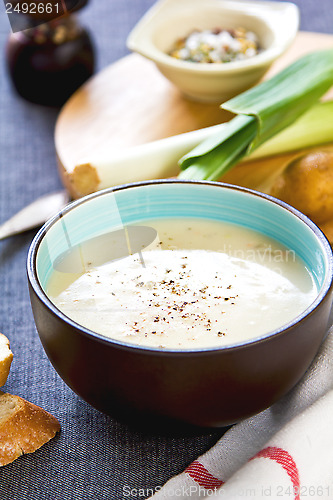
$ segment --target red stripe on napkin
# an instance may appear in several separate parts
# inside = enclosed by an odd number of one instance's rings
[[[195,461],[189,465],[185,471],[185,472],[202,487],[208,490],[215,490],[221,487],[225,482],[215,477],[211,474],[208,471],[200,462]]]
[[[299,473],[295,461],[287,451],[277,447],[267,447],[259,452],[253,457],[250,460],[261,457],[268,458],[277,462],[286,471],[292,482],[295,497],[295,500],[300,500],[300,496],[299,494],[300,488],[300,484]]]

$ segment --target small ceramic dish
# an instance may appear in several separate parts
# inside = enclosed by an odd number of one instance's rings
[[[164,422],[209,427],[224,426],[254,414],[268,407],[295,385],[311,363],[325,335],[332,301],[332,251],[324,235],[309,219],[284,203],[262,194],[242,188],[221,183],[171,180],[131,184],[98,192],[71,204],[45,225],[38,233],[30,247],[27,264],[32,307],[38,332],[47,354],[58,373],[75,392],[96,408],[119,418],[140,423]],[[308,308],[282,327],[256,338],[220,347],[176,349],[135,345],[103,336],[76,323],[58,309],[47,295],[47,283],[55,265],[70,246],[80,245],[117,227],[120,220],[125,226],[164,217],[192,217],[210,221],[224,221],[252,229],[273,238],[293,251],[302,259],[317,285],[317,296]],[[94,245],[93,251],[100,252],[101,247]]]
[[[159,0],[144,16],[129,34],[127,41],[128,48],[154,61],[161,73],[180,89],[186,96],[199,101],[222,102],[244,91],[258,82],[276,59],[290,46],[296,36],[299,25],[299,11],[296,5],[287,2],[211,0]],[[195,29],[233,29],[241,27],[255,33],[259,39],[262,50],[259,54],[244,60],[225,63],[201,63],[182,61],[167,54],[177,39],[185,37]]]

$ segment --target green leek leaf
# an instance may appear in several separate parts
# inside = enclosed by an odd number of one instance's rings
[[[181,158],[179,162],[182,171],[178,177],[183,178],[216,180],[245,156],[249,154],[259,146],[292,124],[316,103],[330,88],[333,84],[333,49],[311,53],[301,58],[270,79],[224,103],[221,107],[232,112],[237,115],[220,132],[204,141],[190,152]]]
[[[291,125],[277,134],[257,148],[246,160],[252,160],[256,158],[261,158],[266,156],[270,156],[312,147],[333,142],[333,100],[317,103],[299,118]]]

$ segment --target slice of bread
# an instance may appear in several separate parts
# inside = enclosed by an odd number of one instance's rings
[[[56,418],[41,408],[19,397],[0,391],[0,466],[6,465],[12,462],[17,458],[24,454],[33,452],[54,437],[56,433],[60,430],[60,424]]]
[[[6,382],[9,372],[11,364],[13,358],[13,354],[11,350],[10,351],[10,346],[9,341],[6,336],[0,333],[0,387],[2,387]]]

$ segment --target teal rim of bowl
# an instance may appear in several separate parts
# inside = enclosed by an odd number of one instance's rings
[[[243,187],[208,181],[187,181],[170,179],[166,180],[146,181],[119,186],[94,193],[72,203],[43,226],[34,239],[29,250],[28,261],[28,274],[30,282],[36,292],[56,314],[79,329],[104,340],[128,347],[168,352],[202,351],[238,347],[267,338],[287,329],[302,319],[317,307],[332,286],[333,268],[332,250],[326,238],[317,226],[303,214],[281,201],[267,195]],[[315,301],[304,311],[290,322],[261,336],[242,342],[219,347],[181,349],[163,349],[122,342],[94,332],[74,322],[55,307],[45,293],[45,286],[52,272],[52,264],[57,256],[69,249],[69,238],[72,246],[94,237],[127,225],[154,219],[185,218],[202,218],[234,224],[259,232],[273,239],[296,253],[302,260],[315,281],[318,291]]]

